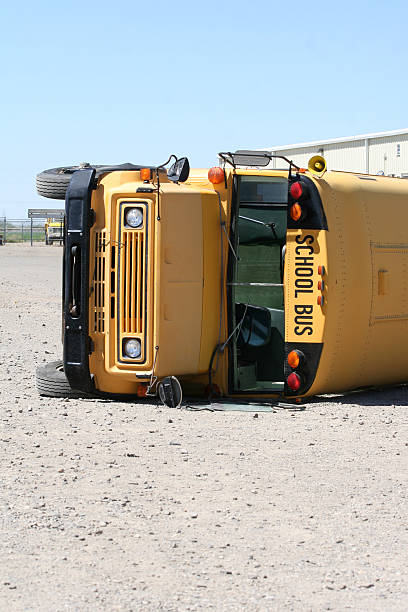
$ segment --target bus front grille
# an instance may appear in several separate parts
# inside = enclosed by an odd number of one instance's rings
[[[94,271],[92,285],[92,293],[91,298],[93,301],[92,305],[93,319],[90,323],[93,324],[93,331],[104,333],[105,331],[105,287],[106,265],[106,232],[104,230],[94,233],[95,239],[95,252]]]
[[[146,269],[145,246],[145,235],[144,231],[128,231],[124,230],[122,236],[120,248],[120,330],[121,334],[134,334],[143,335],[145,331],[146,289]]]

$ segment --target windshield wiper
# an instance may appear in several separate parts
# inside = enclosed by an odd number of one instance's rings
[[[279,239],[278,238],[275,228],[276,226],[274,222],[266,223],[262,221],[248,217],[240,215],[239,214],[239,218],[267,227],[273,232],[275,239]]]

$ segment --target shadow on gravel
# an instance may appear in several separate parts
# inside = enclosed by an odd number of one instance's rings
[[[345,405],[376,406],[408,406],[408,386],[404,386],[381,388],[376,388],[360,390],[345,394],[334,394],[318,396],[304,400],[308,403],[320,403],[325,402]]]
[[[300,412],[307,410],[309,405],[325,403],[347,405],[370,406],[408,406],[408,385],[395,387],[363,389],[343,394],[331,394],[302,398],[302,403],[297,403],[287,398],[282,401],[277,400],[261,401],[257,400],[251,401],[234,401],[229,398],[221,398],[211,401],[190,397],[184,398],[180,409],[195,412],[205,411],[216,412],[234,411],[243,412],[275,412],[279,410],[286,410]],[[126,395],[109,396],[102,394],[93,396],[83,395],[72,399],[81,399],[86,402],[105,403],[122,403],[140,405],[151,405],[161,408],[172,410],[177,409],[165,407],[158,397],[133,398]]]
[[[123,396],[83,396],[68,399],[81,399],[85,402],[89,402],[97,404],[105,403],[112,404],[120,403],[133,404],[137,406],[147,405],[169,410],[169,411],[180,410],[191,412],[247,412],[251,413],[276,412],[279,410],[286,410],[298,412],[304,411],[308,406],[303,403],[274,400],[264,401],[260,400],[248,401],[235,401],[228,398],[219,398],[211,400],[207,400],[202,398],[192,397],[183,398],[182,404],[178,408],[164,405],[159,398],[153,396],[146,398],[131,398],[127,395]]]
[[[110,404],[117,403],[122,403],[140,405],[152,405],[163,406],[161,402],[157,397],[153,396],[145,397],[141,398],[127,395],[101,395],[80,395],[73,399],[80,399],[84,401],[98,403],[106,403]]]

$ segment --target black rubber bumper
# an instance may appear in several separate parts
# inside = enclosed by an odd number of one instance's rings
[[[76,171],[72,177],[66,193],[65,208],[65,235],[63,277],[63,306],[64,322],[63,345],[63,364],[65,374],[72,389],[78,390],[89,393],[93,391],[94,387],[89,368],[90,341],[89,336],[89,264],[90,228],[93,223],[93,212],[91,208],[91,194],[95,184],[95,169],[91,168]]]

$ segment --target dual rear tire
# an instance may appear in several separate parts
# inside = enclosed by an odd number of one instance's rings
[[[77,170],[89,167],[89,164],[82,164],[79,166],[71,166],[48,169],[41,172],[36,176],[36,186],[38,194],[43,197],[60,200],[64,200],[65,198],[66,192],[73,174]]]
[[[36,381],[37,389],[40,395],[50,397],[76,398],[80,397],[80,393],[72,389],[65,375],[62,360],[51,362],[38,367],[36,373]]]
[[[36,371],[36,384],[38,393],[42,396],[57,398],[77,398],[86,396],[90,397],[86,393],[82,393],[71,388],[64,372],[62,360],[58,360],[39,366]],[[159,382],[157,390],[160,399],[165,406],[173,408],[179,408],[182,401],[182,391],[181,386],[176,377],[170,376]]]

